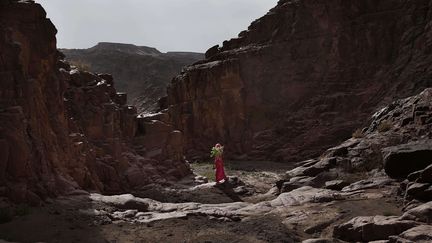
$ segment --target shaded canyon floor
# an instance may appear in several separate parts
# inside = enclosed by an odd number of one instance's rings
[[[275,187],[271,188],[289,168],[285,164],[248,162],[227,162],[226,168],[232,180],[223,187],[215,187],[213,182],[206,183],[204,177],[188,178],[170,188],[153,188],[134,193],[135,195],[148,196],[159,200],[135,197],[131,195],[105,196],[97,194],[85,194],[62,197],[52,201],[40,208],[30,208],[28,214],[14,218],[10,223],[0,224],[0,238],[12,242],[200,242],[299,242],[305,239],[319,237],[332,238],[332,226],[339,224],[357,216],[382,215],[401,215],[400,203],[394,194],[396,185],[389,184],[383,189],[362,189],[346,193],[324,189],[304,187],[278,195]],[[211,168],[211,164],[191,164],[197,174],[206,174]]]

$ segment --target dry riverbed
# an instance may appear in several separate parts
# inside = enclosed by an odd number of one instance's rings
[[[291,168],[285,165],[269,162],[261,162],[226,161],[226,174],[239,178],[246,192],[235,192],[236,189],[215,187],[211,181],[213,170],[211,163],[197,163],[191,165],[195,173],[209,177],[210,182],[197,184],[194,177],[188,178],[170,187],[151,186],[131,195],[108,197],[96,194],[87,194],[58,198],[38,208],[27,208],[10,222],[0,224],[0,239],[12,242],[300,242],[304,239],[319,237],[332,237],[332,226],[346,221],[355,216],[364,215],[400,215],[401,212],[394,199],[392,190],[367,190],[357,194],[345,194],[323,189],[305,188],[278,195],[272,189],[282,173]]]

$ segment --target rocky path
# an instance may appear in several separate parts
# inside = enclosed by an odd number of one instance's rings
[[[29,214],[16,218],[11,222],[0,225],[0,238],[13,242],[200,242],[298,242],[311,238],[333,238],[333,228],[359,216],[382,215],[393,219],[403,215],[395,194],[398,184],[390,182],[367,188],[359,186],[352,190],[338,191],[305,186],[280,194],[275,190],[267,187],[283,177],[275,163],[269,168],[252,169],[248,162],[235,162],[235,165],[227,165],[229,175],[235,175],[225,187],[215,187],[214,182],[206,182],[203,177],[189,178],[171,188],[144,190],[135,194],[152,196],[163,200],[158,200],[142,197],[136,197],[130,194],[109,196],[79,192],[75,195],[59,198],[40,208],[32,208]],[[207,164],[192,165],[197,173],[207,172]],[[227,187],[237,196],[237,201],[227,192]]]
[[[82,192],[54,200],[40,208],[31,208],[28,214],[15,218],[10,222],[0,225],[0,238],[12,242],[32,242],[36,241],[47,242],[294,242],[299,239],[295,232],[289,230],[278,213],[271,211],[272,206],[259,205],[253,201],[264,201],[265,197],[273,199],[277,197],[274,191],[270,190],[285,169],[285,165],[269,163],[266,168],[252,168],[253,163],[239,161],[227,166],[227,172],[238,177],[231,177],[230,184],[223,187],[216,187],[214,183],[203,177],[189,177],[171,187],[154,186],[145,188],[141,191],[134,194],[142,197],[135,197],[130,194],[110,196],[103,196],[99,194],[89,194]],[[211,166],[207,164],[197,164],[192,166],[196,173],[205,174]],[[255,208],[260,210],[253,213]],[[280,201],[275,204],[282,205]]]

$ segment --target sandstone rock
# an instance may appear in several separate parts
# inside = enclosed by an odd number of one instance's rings
[[[330,157],[332,158],[325,158],[315,163],[311,164],[306,164],[300,167],[298,167],[286,173],[289,176],[293,176],[291,177],[298,176],[308,176],[312,177],[317,175],[322,172],[327,171],[331,168],[336,165],[336,158]]]
[[[197,183],[201,184],[208,183],[208,178],[204,177],[205,176],[201,176],[197,175],[199,176],[195,176],[194,181]]]
[[[409,184],[407,189],[406,192],[409,195],[413,196],[413,197],[421,200],[425,200],[427,201],[432,200],[432,186],[431,184],[423,183],[413,183]]]
[[[372,178],[358,181],[351,184],[347,186],[342,189],[343,192],[349,192],[366,189],[375,188],[379,188],[392,183],[395,180],[390,179],[387,177],[375,177],[377,178]]]
[[[418,180],[422,172],[422,170],[418,170],[420,171],[416,171],[411,173],[407,176],[408,181],[409,181],[413,182]]]
[[[325,188],[328,189],[334,190],[338,190],[338,191],[343,189],[344,187],[348,186],[348,183],[342,180],[331,180],[333,181],[329,181],[325,183]]]
[[[304,243],[332,243],[336,241],[334,239],[330,239],[320,238],[318,239],[308,239],[301,242]]]
[[[228,176],[228,178],[227,183],[233,188],[235,188],[240,186],[244,186],[245,184],[241,179],[236,176]]]
[[[432,221],[432,202],[427,202],[429,203],[426,203],[411,209],[404,213],[401,218],[405,220],[413,220],[422,222],[427,223],[431,223]]]
[[[327,202],[336,200],[340,200],[343,198],[340,193],[331,190],[325,189],[320,189],[314,188],[307,186],[302,187],[286,193],[283,193],[278,196],[279,197],[270,202],[273,206],[277,206],[281,205],[286,206],[300,205],[309,202],[316,202],[314,203]]]
[[[55,35],[57,31],[54,26],[46,17],[46,13],[42,7],[32,1],[2,1],[0,11],[2,22],[0,29],[0,77],[2,81],[0,87],[0,183],[6,187],[7,197],[14,198],[16,202],[32,202],[38,204],[38,201],[83,189],[108,193],[116,193],[146,184],[149,180],[137,180],[137,170],[143,179],[151,176],[155,179],[165,177],[171,178],[174,173],[166,174],[168,167],[181,170],[178,174],[183,175],[191,172],[181,159],[170,162],[142,164],[132,144],[137,132],[137,109],[126,105],[125,94],[118,94],[113,86],[114,82],[112,76],[105,74],[97,74],[73,68],[61,59],[65,56],[57,51]],[[175,147],[173,152],[178,158],[182,152]],[[172,145],[176,145],[178,138],[174,136]],[[166,150],[166,144],[162,143],[160,150]],[[143,169],[139,167],[145,167],[153,169]]]
[[[210,47],[205,60],[188,67],[172,81],[168,89],[168,111],[176,129],[184,132],[186,150],[190,156],[206,156],[209,148],[216,140],[226,144],[227,156],[247,154],[250,159],[268,159],[290,162],[317,156],[325,150],[350,137],[353,131],[369,118],[369,114],[396,97],[407,97],[418,93],[430,86],[429,69],[430,58],[428,44],[431,30],[427,27],[431,17],[428,8],[428,1],[411,1],[407,2],[389,1],[362,2],[352,0],[318,2],[310,0],[296,1],[281,1],[263,17],[252,23],[248,29],[237,38],[224,42],[223,47]],[[424,114],[408,119],[426,122]],[[336,154],[344,155],[349,148],[338,149]],[[405,16],[423,16],[413,22]],[[349,30],[344,27],[353,24]],[[375,124],[375,131],[380,124]]]
[[[419,177],[418,178],[418,182],[423,183],[432,183],[432,165],[429,166],[424,169],[425,170],[420,171]]]
[[[281,187],[280,192],[289,192],[295,189],[305,186],[313,186],[314,184],[314,177],[302,176],[298,177],[295,177],[291,178],[288,182],[284,182]]]
[[[149,201],[147,201],[143,199],[137,198],[130,194],[119,195],[115,196],[104,196],[96,194],[91,194],[90,198],[95,201],[100,201],[105,203],[111,205],[115,206],[116,208],[128,210],[137,210],[141,212],[146,212],[149,208]]]
[[[158,109],[158,99],[166,95],[166,86],[174,76],[180,72],[183,66],[189,65],[204,58],[204,55],[200,53],[180,52],[174,52],[162,53],[154,48],[127,44],[102,42],[88,49],[60,49],[66,56],[67,60],[80,65],[94,72],[113,74],[116,79],[115,83],[106,76],[100,76],[115,86],[118,91],[128,93],[128,96],[122,96],[118,102],[120,104],[131,104],[138,107],[138,114],[152,112]]]
[[[120,219],[131,218],[135,217],[135,216],[138,212],[138,210],[127,210],[122,212],[118,211],[114,212],[112,215],[114,219]]]
[[[391,236],[389,242],[391,243],[395,243],[416,242],[424,242],[424,243],[432,241],[432,226],[430,225],[421,225],[416,227],[415,227],[403,232],[398,236],[395,237]]]
[[[399,234],[406,230],[418,225],[416,222],[407,220],[401,220],[395,216],[385,217],[387,216],[365,216],[361,217],[357,217],[343,224],[336,226],[333,233],[334,237],[343,240],[351,242],[363,241],[386,240],[390,236]]]
[[[219,45],[216,45],[212,47],[207,50],[205,54],[205,58],[207,58],[207,59],[212,57],[213,56],[218,53],[220,48]]]
[[[344,156],[348,154],[350,148],[352,148],[361,142],[355,139],[350,139],[340,145],[337,146],[329,149],[324,153],[326,156],[331,157]]]
[[[431,158],[432,158],[432,141],[425,141],[423,142],[417,142],[405,144],[387,148],[383,150],[384,158],[384,167],[386,172],[390,177],[395,178],[402,178],[406,177],[411,173],[416,171],[421,170],[432,164]]]
[[[253,190],[252,192],[245,186],[239,186],[233,189],[233,190],[236,194],[240,195],[244,195],[246,194],[250,195],[253,194]]]

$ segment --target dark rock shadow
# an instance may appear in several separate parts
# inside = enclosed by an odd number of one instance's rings
[[[30,207],[27,214],[23,215],[15,215],[11,221],[0,224],[0,241],[13,242],[93,242],[97,243],[102,242],[110,242],[101,228],[112,222],[108,217],[105,222],[101,217],[96,217],[93,203],[87,195],[82,195],[69,198],[58,198],[50,201],[39,207]]]
[[[223,183],[214,185],[216,186],[215,187],[219,189],[232,200],[235,202],[243,202],[243,200],[237,195],[233,189],[232,185],[230,183],[226,182]]]

